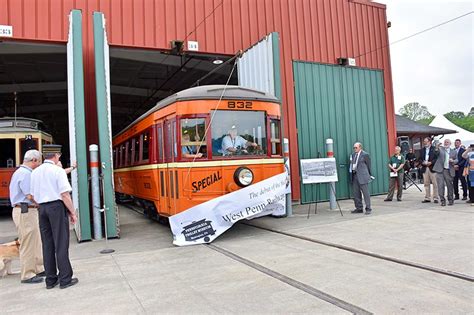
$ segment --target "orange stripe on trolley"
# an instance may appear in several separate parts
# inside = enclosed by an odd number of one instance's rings
[[[96,167],[98,168],[99,166],[99,162],[90,162],[90,166],[91,168]]]

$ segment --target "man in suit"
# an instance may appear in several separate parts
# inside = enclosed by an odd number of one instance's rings
[[[433,167],[433,171],[436,172],[439,198],[442,206],[446,206],[446,200],[444,196],[445,186],[447,186],[447,193],[448,205],[450,206],[454,204],[453,191],[453,179],[455,175],[455,170],[454,165],[458,163],[456,150],[451,149],[451,139],[444,139],[444,146],[440,146],[436,149],[440,151],[439,152],[436,162]]]
[[[419,163],[421,166],[421,173],[423,177],[423,181],[425,189],[425,197],[422,203],[427,203],[431,202],[430,182],[433,186],[433,201],[438,204],[438,190],[436,174],[434,173],[432,169],[437,157],[434,149],[432,146],[432,141],[430,137],[426,137],[423,141],[424,146],[421,150],[419,159]]]
[[[362,150],[362,144],[358,142],[353,145],[354,153],[351,155],[350,168],[352,176],[352,185],[353,189],[354,201],[356,209],[350,213],[363,213],[363,209],[362,194],[363,194],[366,206],[366,210],[365,214],[368,215],[371,213],[371,208],[370,195],[369,191],[368,184],[373,178],[371,175],[371,162],[370,157],[368,153]]]
[[[457,158],[458,162],[454,165],[455,173],[453,182],[454,192],[454,200],[458,200],[460,198],[459,193],[459,181],[460,179],[463,192],[463,196],[462,200],[467,200],[467,184],[465,176],[463,176],[463,172],[466,165],[466,159],[463,158],[462,155],[465,151],[465,149],[461,147],[461,140],[456,138],[455,143],[455,150],[457,154]]]

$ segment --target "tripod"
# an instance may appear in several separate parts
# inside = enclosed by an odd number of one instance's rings
[[[422,191],[413,178],[412,175],[413,173],[417,178],[417,175],[418,169],[414,168],[412,168],[408,171],[405,171],[404,174],[404,188],[405,190],[414,185],[421,193]],[[408,186],[407,184],[408,181]]]

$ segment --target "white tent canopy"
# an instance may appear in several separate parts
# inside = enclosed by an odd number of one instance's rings
[[[443,115],[437,115],[434,119],[429,125],[435,127],[436,127],[455,130],[458,132],[455,134],[446,135],[451,139],[454,144],[454,139],[460,139],[464,145],[468,145],[472,143],[474,143],[474,133],[466,130],[456,125],[450,121]]]

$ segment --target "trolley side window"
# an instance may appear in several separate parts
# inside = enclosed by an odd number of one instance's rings
[[[180,120],[181,132],[181,157],[186,159],[201,158],[207,158],[207,149],[205,135],[206,126],[205,123],[206,118],[184,118]]]
[[[131,164],[133,150],[132,152],[132,140],[130,140],[126,142],[126,159],[125,166],[130,166]]]
[[[116,147],[114,147],[113,150],[113,155],[112,153],[113,161],[113,168],[117,168],[117,151],[118,151]]]
[[[211,127],[212,143],[212,155],[217,157],[222,156],[228,157],[237,156],[263,156],[267,154],[267,133],[265,112],[261,111],[239,111],[217,110],[215,112]]]
[[[158,148],[157,147],[158,159],[158,163],[163,163],[163,155],[164,151],[163,140],[162,128],[161,124],[159,124],[157,130]]]
[[[132,159],[131,164],[138,164],[139,160],[140,142],[140,138],[138,137],[136,137],[132,139],[131,142],[132,147],[130,152],[131,152],[133,158]]]
[[[175,130],[172,129],[172,122],[170,121],[166,121],[164,127],[165,138],[164,136],[165,144],[165,162],[173,162],[174,151],[176,151],[172,149],[174,148],[173,135],[175,134]]]
[[[141,140],[142,148],[141,153],[142,151],[141,158],[141,162],[145,163],[149,161],[149,155],[150,137],[150,133],[147,129],[141,136]]]
[[[280,120],[278,119],[270,118],[270,152],[271,155],[281,155],[281,129]]]

